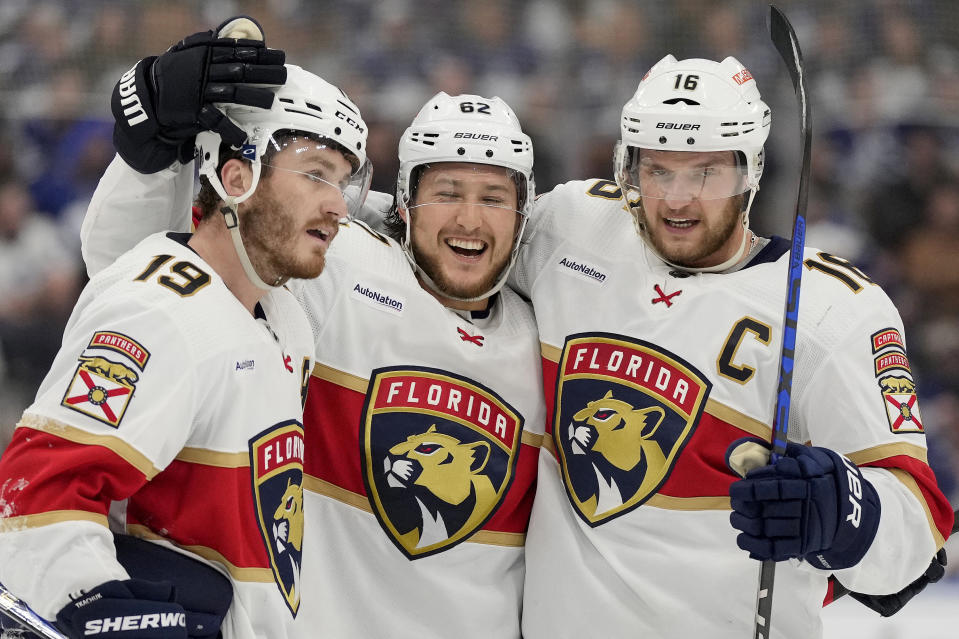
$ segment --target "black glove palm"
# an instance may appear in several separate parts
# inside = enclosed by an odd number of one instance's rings
[[[121,157],[133,168],[143,173],[154,173],[177,161],[186,162],[193,158],[194,137],[201,131],[210,130],[219,133],[225,142],[238,147],[245,141],[246,134],[219,110],[213,103],[231,103],[267,108],[272,105],[274,93],[261,85],[282,85],[286,80],[285,55],[283,51],[266,48],[261,27],[250,18],[238,17],[227,21],[215,30],[192,34],[161,55],[144,58],[122,76],[114,89],[111,104],[115,120],[114,144]],[[251,36],[238,39],[229,35]]]

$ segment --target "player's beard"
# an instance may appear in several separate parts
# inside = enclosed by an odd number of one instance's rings
[[[274,195],[268,181],[261,181],[255,195],[248,201],[249,205],[242,219],[241,233],[248,256],[257,273],[265,283],[275,286],[281,285],[291,278],[310,279],[317,277],[325,267],[325,251],[315,250],[305,259],[298,258],[296,249],[302,229]]]
[[[419,267],[432,281],[440,293],[453,299],[470,299],[477,298],[491,290],[508,264],[510,257],[509,252],[494,262],[485,277],[471,284],[458,282],[446,274],[439,258],[429,254],[423,250],[414,235],[411,239],[413,254]]]
[[[657,232],[649,232],[649,226],[645,224],[645,211],[640,204],[639,217],[647,229],[645,234],[647,240],[661,257],[673,264],[692,268],[698,268],[704,266],[701,261],[711,256],[724,247],[731,237],[742,224],[744,196],[740,195],[729,198],[718,219],[712,227],[708,229],[701,241],[693,247],[670,248],[663,240],[661,235]],[[728,255],[715,262],[718,264],[727,259]]]

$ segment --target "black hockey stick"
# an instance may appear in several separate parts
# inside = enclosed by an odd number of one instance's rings
[[[806,224],[805,211],[807,203],[811,142],[810,116],[800,47],[793,28],[784,14],[776,7],[770,4],[770,37],[786,66],[799,102],[800,132],[803,143],[801,169],[797,202],[793,220],[791,248],[789,254],[787,285],[778,385],[772,437],[772,452],[770,463],[774,463],[786,452],[798,314]],[[761,567],[757,597],[754,639],[768,639],[771,625],[772,600],[776,562],[764,560]]]
[[[0,614],[12,619],[37,636],[46,639],[67,639],[64,635],[36,613],[25,603],[10,592],[4,585],[0,583]]]

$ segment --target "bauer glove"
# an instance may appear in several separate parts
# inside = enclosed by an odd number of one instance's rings
[[[173,46],[161,55],[144,58],[122,76],[112,92],[111,106],[115,121],[114,146],[126,163],[141,173],[153,173],[168,167],[176,161],[187,162],[193,158],[195,135],[206,130],[217,132],[230,145],[239,146],[245,142],[246,134],[217,108],[213,103],[233,103],[269,109],[273,103],[274,93],[261,85],[279,86],[286,82],[285,52],[266,48],[262,28],[251,17],[241,16],[226,21],[215,30],[193,34]]]
[[[731,525],[742,532],[737,537],[737,544],[754,559],[779,561],[800,557],[819,569],[836,570],[851,567],[862,559],[875,536],[880,516],[880,501],[877,493],[855,464],[829,449],[789,443],[785,454],[777,462],[748,470],[744,478],[731,484],[729,492],[733,511],[730,516]],[[727,451],[727,463],[735,470],[743,447],[757,447],[755,440],[741,440],[732,444]]]

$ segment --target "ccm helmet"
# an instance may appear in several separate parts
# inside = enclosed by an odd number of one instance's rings
[[[341,189],[351,218],[361,208],[369,188],[372,169],[366,154],[367,128],[358,109],[341,90],[317,76],[294,65],[287,64],[287,82],[276,89],[272,107],[267,109],[235,104],[217,104],[218,108],[248,134],[246,142],[242,147],[242,157],[252,163],[252,181],[248,190],[239,196],[227,196],[217,171],[221,138],[217,132],[205,131],[197,135],[199,173],[206,177],[227,206],[224,214],[238,254],[248,276],[258,286],[267,289],[272,286],[262,282],[250,263],[240,236],[236,206],[250,197],[256,188],[260,177],[264,155],[270,150],[278,151],[292,143],[320,144],[341,152],[352,166],[350,182]]]
[[[413,207],[419,168],[438,163],[471,163],[503,167],[509,170],[517,187],[518,211],[521,218],[508,263],[491,289],[473,299],[457,298],[439,290],[434,282],[417,264],[411,241],[411,221],[407,223],[403,247],[408,259],[429,287],[439,294],[463,301],[473,301],[490,297],[504,285],[519,249],[519,241],[530,215],[535,197],[532,141],[524,132],[513,110],[499,97],[489,98],[467,94],[453,96],[441,91],[426,103],[402,136],[399,145],[400,166],[397,184],[398,206],[407,210]]]
[[[768,136],[771,119],[769,107],[764,103],[751,73],[732,56],[720,62],[696,58],[677,61],[673,55],[667,55],[649,70],[622,111],[621,138],[614,152],[615,178],[623,193],[633,192],[643,196],[638,177],[640,149],[692,152],[735,151],[742,176],[739,186],[731,192],[723,193],[723,197],[749,192],[744,201],[742,223],[745,230],[749,225],[749,211],[762,175],[764,162],[764,144]],[[646,239],[642,221],[633,210],[639,233]],[[732,264],[723,264],[714,267],[688,270],[723,270]]]

